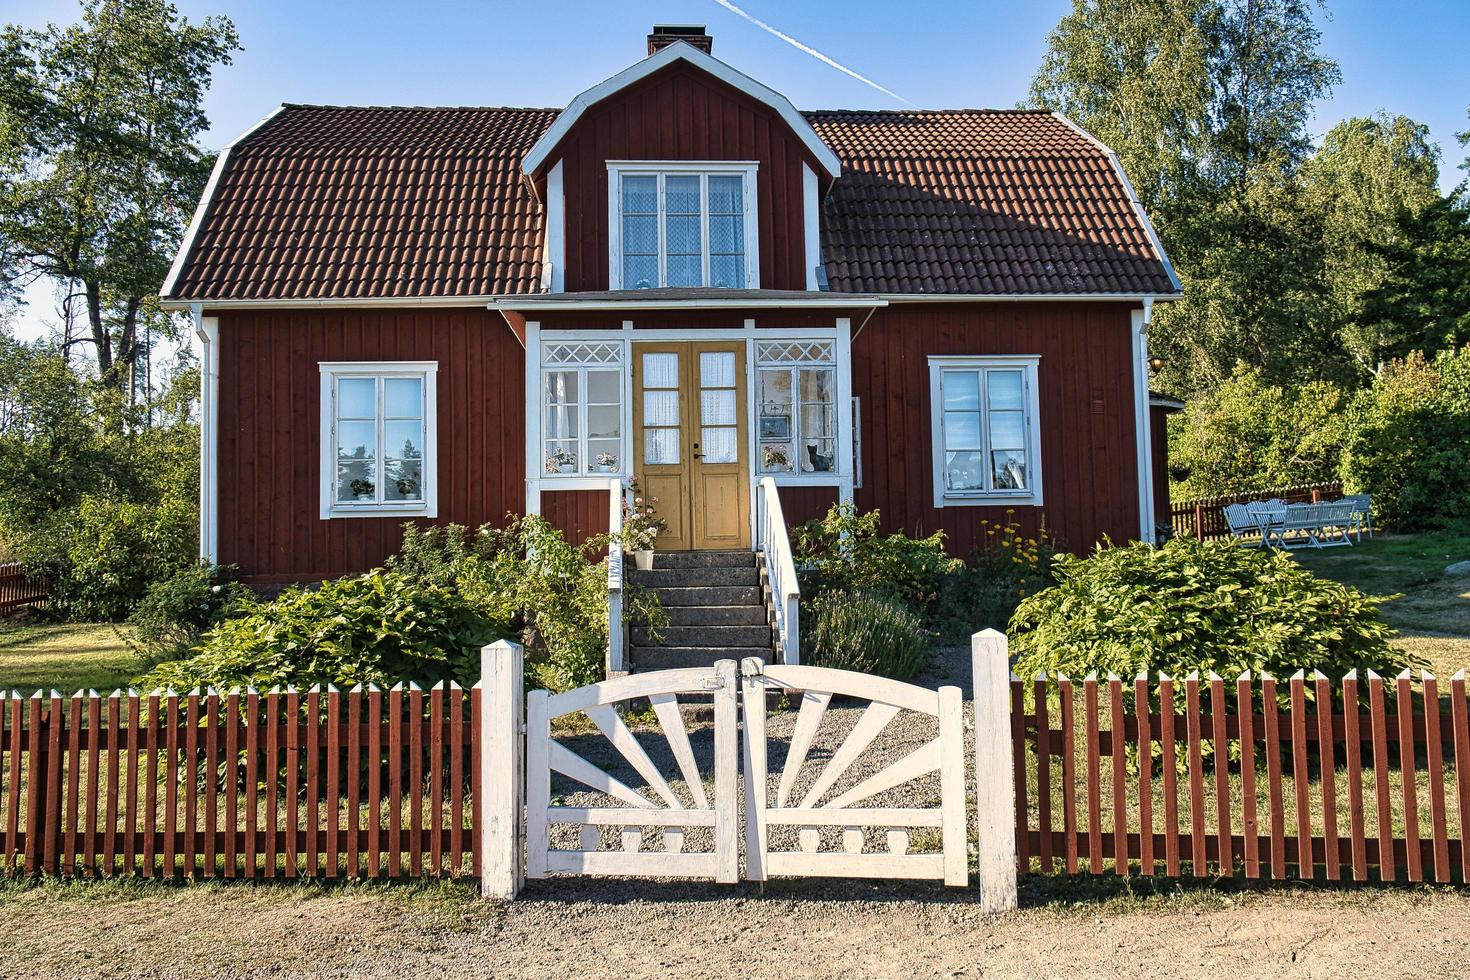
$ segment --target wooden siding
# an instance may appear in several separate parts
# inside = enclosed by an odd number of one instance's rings
[[[566,291],[608,290],[609,252],[607,160],[689,161],[753,161],[758,162],[756,216],[758,224],[760,286],[769,289],[806,289],[802,194],[802,162],[815,163],[802,143],[774,111],[698,68],[678,62],[590,108],[568,134],[552,157],[562,159],[566,213]]]
[[[579,545],[595,535],[607,533],[609,526],[609,511],[608,490],[552,490],[543,488],[541,495],[541,514],[554,526],[561,529],[569,542]]]
[[[787,522],[788,528],[797,526],[807,521],[824,517],[830,508],[838,499],[838,488],[834,486],[795,486],[789,485],[778,488],[782,510]]]
[[[437,360],[439,523],[452,522],[474,527],[522,510],[524,478],[524,352],[499,314],[471,309],[327,310],[219,311],[220,324],[219,445],[219,561],[237,564],[255,582],[306,581],[356,572],[378,565],[400,545],[402,517],[320,519],[320,361]]]
[[[880,509],[887,529],[923,535],[944,529],[952,552],[963,557],[983,538],[980,520],[1006,521],[1006,507],[934,507],[928,356],[935,355],[1039,355],[1039,405],[1045,524],[1069,551],[1084,552],[1105,535],[1120,543],[1139,534],[1138,477],[1132,384],[1130,311],[1125,303],[985,303],[894,306],[876,312],[853,343],[853,391],[862,401],[863,486],[854,493],[859,509]],[[1021,507],[1014,516],[1028,534],[1035,534],[1043,519],[1041,508]]]

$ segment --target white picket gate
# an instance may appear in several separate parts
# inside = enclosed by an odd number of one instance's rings
[[[726,883],[740,880],[740,826],[744,826],[745,878],[756,882],[779,876],[934,879],[956,887],[969,883],[963,699],[959,687],[930,688],[860,673],[808,666],[725,660],[710,667],[641,673],[557,694],[534,690],[526,697],[524,739],[518,738],[520,647],[502,643],[484,649],[482,778],[489,810],[481,810],[482,889],[487,896],[515,897],[524,876],[597,875],[701,878]],[[1009,690],[1004,637],[989,631],[975,637],[977,807],[980,830],[980,886],[985,910],[1002,910],[1016,905],[1009,741]],[[932,718],[938,734],[840,792],[833,792],[864,758],[884,730],[905,711]],[[767,698],[773,692],[799,692],[800,706],[772,798]],[[678,698],[691,692],[714,699],[711,765],[700,767]],[[819,758],[811,750],[834,697],[869,702],[829,757]],[[649,702],[665,739],[664,772],[626,723],[617,707],[635,699]],[[858,806],[868,799],[938,772],[938,806]],[[561,742],[574,738],[601,739],[645,785],[635,788]],[[553,772],[596,795],[597,804],[578,805],[551,797]],[[581,714],[591,724],[553,737],[552,720]],[[772,828],[794,828],[795,849],[772,849]],[[823,828],[840,830],[839,849],[822,849]],[[914,830],[938,844],[911,850]],[[876,827],[883,846],[870,850],[865,844]],[[745,787],[743,802],[737,787],[742,758]],[[604,828],[611,829],[613,849],[604,849]],[[522,771],[526,811],[520,811]]]

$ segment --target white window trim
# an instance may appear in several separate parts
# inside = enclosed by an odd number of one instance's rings
[[[757,402],[752,417],[753,426],[760,427],[762,404],[759,400],[761,373],[779,371],[787,373],[790,383],[791,431],[785,440],[763,439],[757,430],[756,453],[762,454],[764,445],[782,443],[792,455],[790,470],[765,470],[763,458],[753,460],[759,478],[772,477],[795,486],[804,481],[829,485],[842,475],[843,425],[838,379],[837,350],[834,342],[831,358],[804,360],[757,360],[755,367],[755,387]],[[802,430],[803,408],[808,404],[801,399],[799,378],[801,370],[826,370],[832,373],[832,440],[833,467],[827,471],[807,471],[802,468],[801,455],[806,443],[806,437]]]
[[[625,407],[624,378],[627,373],[627,359],[620,343],[619,358],[616,362],[542,364],[539,381],[542,436],[540,457],[542,478],[550,482],[555,482],[585,478],[595,478],[599,487],[614,477],[628,478],[631,474],[630,462],[624,449],[625,417],[629,414]],[[617,375],[619,399],[617,406],[619,422],[618,449],[618,465],[613,471],[593,471],[588,445],[591,440],[588,430],[587,415],[589,406],[587,375],[589,371],[601,371]],[[544,469],[547,456],[545,429],[546,415],[551,406],[549,399],[548,378],[552,373],[571,373],[576,375],[577,393],[576,414],[578,435],[571,439],[559,439],[554,441],[575,443],[578,461],[576,470],[569,472],[551,472]],[[608,407],[600,402],[598,407]]]
[[[320,516],[322,520],[345,518],[420,517],[433,518],[438,516],[437,430],[437,361],[349,361],[345,362],[319,362],[320,386]],[[415,503],[342,503],[335,500],[335,381],[343,377],[381,377],[386,376],[417,376],[424,380],[424,446],[423,469],[425,489],[424,501]]]
[[[930,439],[934,506],[938,508],[961,506],[1041,506],[1043,502],[1043,479],[1040,447],[1039,384],[1039,355],[1012,356],[929,356],[931,419]],[[943,404],[941,392],[942,374],[945,370],[978,369],[1023,369],[1026,413],[1026,448],[1030,470],[1030,489],[1020,493],[1013,491],[980,491],[950,492],[944,486]]]
[[[750,161],[608,161],[608,209],[609,289],[622,291],[622,179],[626,176],[658,176],[672,174],[717,176],[741,176],[744,181],[743,205],[744,209],[743,223],[745,240],[745,289],[760,289],[757,218],[756,211],[758,163]],[[702,265],[704,282],[709,282],[709,241],[708,202],[702,195],[701,213]],[[658,228],[659,286],[663,287],[666,277],[665,223],[663,219],[663,198],[660,190]]]

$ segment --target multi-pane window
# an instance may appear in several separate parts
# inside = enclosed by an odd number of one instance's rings
[[[765,473],[824,473],[836,471],[836,384],[833,345],[827,342],[763,342],[757,345],[757,370],[759,470]]]
[[[753,166],[730,171],[652,170],[616,165],[610,169],[613,226],[612,247],[613,282],[621,289],[642,289],[662,287],[704,287],[739,288],[755,287],[752,201],[755,191]]]
[[[427,512],[432,506],[434,411],[434,381],[437,364],[323,363],[322,367],[324,478],[323,517],[365,512]]]
[[[1016,360],[933,358],[930,364],[935,426],[936,497],[946,500],[998,497],[1017,502],[1039,501],[1039,466],[1034,429],[1036,365],[1034,359]]]
[[[622,449],[622,373],[620,344],[548,344],[543,354],[542,387],[544,470],[547,476],[623,473]]]

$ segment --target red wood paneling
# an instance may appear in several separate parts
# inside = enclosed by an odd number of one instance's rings
[[[498,314],[473,309],[365,310],[220,311],[219,561],[237,564],[254,581],[303,581],[357,572],[381,563],[400,543],[402,518],[319,519],[320,415],[319,361],[437,360],[439,523],[455,522],[473,528],[522,509],[524,478],[524,351]]]
[[[779,490],[782,510],[788,526],[793,527],[811,520],[824,517],[838,498],[838,488],[834,486],[781,486]]]
[[[541,513],[554,526],[562,530],[566,539],[573,544],[579,544],[596,535],[606,533],[609,528],[609,509],[608,490],[543,490],[541,496]]]
[[[1069,551],[1084,552],[1105,535],[1120,543],[1139,534],[1137,458],[1132,385],[1130,315],[1126,303],[988,303],[891,306],[875,313],[853,344],[853,390],[862,400],[863,485],[854,496],[859,509],[880,509],[886,528],[920,535],[945,530],[952,553],[965,556],[982,538],[981,520],[1006,521],[1004,507],[934,507],[928,355],[1039,355],[1039,400],[1044,508],[1017,508],[1014,518],[1032,535],[1043,522]]]
[[[562,142],[554,157],[562,158],[566,206],[566,290],[607,290],[609,245],[607,160],[649,160],[754,161],[758,163],[756,213],[758,224],[760,284],[763,288],[804,289],[806,280],[802,218],[802,162],[816,165],[803,145],[774,111],[696,67],[678,62],[590,108]]]

